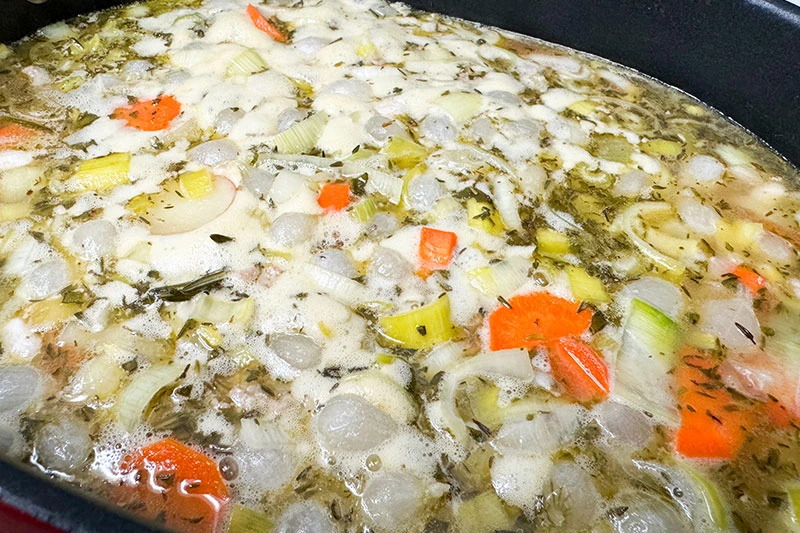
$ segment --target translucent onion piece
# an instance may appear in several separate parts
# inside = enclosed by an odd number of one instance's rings
[[[298,334],[277,333],[270,335],[270,346],[277,356],[288,363],[295,368],[300,369],[304,369],[311,368],[317,365],[321,359],[321,348],[315,341],[306,335]]]
[[[329,517],[329,511],[322,505],[313,501],[306,501],[291,504],[282,514],[275,529],[275,533],[334,533],[337,529]]]
[[[685,302],[685,296],[678,286],[661,278],[646,276],[632,282],[627,285],[623,290],[625,297],[636,298],[649,304],[673,319],[677,319],[684,308]]]
[[[74,420],[62,419],[58,422],[50,423],[41,428],[35,440],[35,452],[39,461],[48,469],[64,473],[72,473],[80,468],[85,462],[91,450],[92,442],[87,424]]]
[[[391,416],[399,423],[403,424],[413,422],[417,415],[418,410],[413,398],[408,392],[395,381],[382,372],[374,370],[366,370],[349,375],[341,380],[337,389],[337,394],[354,394],[361,397]]]
[[[187,154],[190,160],[205,166],[214,166],[218,164],[236,159],[239,152],[237,145],[233,142],[227,139],[219,139],[203,143],[189,150]]]
[[[28,366],[7,366],[0,368],[0,413],[16,413],[24,411],[34,400],[41,390],[41,376],[37,370]]]
[[[378,247],[373,254],[369,268],[370,272],[373,272],[389,280],[398,281],[411,274],[412,270],[411,264],[398,252],[389,248]]]
[[[668,503],[647,492],[641,491],[630,491],[616,497],[613,503],[614,508],[624,509],[624,512],[612,514],[612,523],[616,533],[654,533],[658,532],[687,533],[694,531],[681,516],[679,512]]]
[[[347,252],[340,249],[333,248],[320,251],[313,257],[313,261],[316,265],[332,272],[351,279],[358,277],[360,274],[356,268],[352,259]]]
[[[648,444],[653,435],[653,428],[647,417],[638,411],[622,404],[610,401],[600,403],[590,412],[602,430],[608,444],[613,446],[620,445],[628,446],[634,449],[641,449]]]
[[[389,439],[396,431],[397,425],[390,417],[360,397],[353,394],[345,394],[331,397],[315,417],[314,422],[318,437],[322,445],[331,450],[344,452],[355,451],[364,451],[374,448]]]
[[[762,335],[760,325],[755,315],[751,300],[743,295],[736,298],[721,300],[709,300],[704,303],[701,313],[700,327],[704,332],[714,335],[719,339],[721,344],[734,351],[749,351],[760,345]]]
[[[72,239],[73,244],[82,258],[92,260],[108,255],[113,249],[117,234],[116,230],[113,224],[104,220],[91,220],[81,225],[75,232]]]
[[[282,214],[273,221],[271,227],[271,232],[274,239],[280,244],[284,246],[291,247],[307,240],[311,237],[316,225],[316,217],[312,215],[301,213],[290,212]]]
[[[590,476],[573,461],[559,461],[554,465],[551,477],[552,491],[544,496],[544,514],[549,525],[564,531],[581,531],[589,528],[601,512],[601,504],[602,500]]]
[[[67,286],[70,280],[70,274],[67,266],[65,262],[61,260],[51,260],[38,266],[24,277],[24,291],[28,299],[33,300],[41,300],[56,294]]]
[[[368,481],[363,492],[361,504],[364,511],[376,527],[389,531],[400,531],[405,530],[405,526],[414,519],[422,503],[422,491],[416,478],[405,472],[396,472],[379,476]]]
[[[331,297],[340,302],[349,305],[353,305],[364,300],[366,296],[366,288],[356,281],[313,264],[306,264],[306,271],[311,279],[322,289],[328,293]]]
[[[702,183],[715,182],[721,178],[725,171],[725,167],[716,159],[710,156],[702,155],[697,155],[685,163],[681,171],[684,177],[695,180]]]
[[[557,450],[572,439],[579,425],[580,417],[583,411],[579,406],[571,404],[557,406],[551,411],[538,414],[531,420],[513,421],[503,425],[492,442],[492,446],[503,454],[518,455],[526,455],[547,454]]]
[[[174,382],[184,372],[184,366],[178,364],[154,366],[147,369],[135,376],[119,396],[116,405],[117,418],[122,426],[126,431],[131,432],[141,420],[142,416],[153,398],[160,390]]]

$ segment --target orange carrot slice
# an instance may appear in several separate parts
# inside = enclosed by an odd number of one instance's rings
[[[766,287],[766,280],[760,275],[753,270],[740,265],[733,269],[731,273],[736,276],[739,280],[749,291],[753,296],[762,289]]]
[[[318,205],[324,209],[332,211],[340,211],[346,208],[350,202],[350,186],[346,183],[327,183],[322,186],[317,201]]]
[[[166,527],[187,532],[213,532],[219,529],[229,502],[229,493],[216,464],[212,459],[174,439],[167,438],[139,450],[123,462],[122,469],[125,474],[134,473],[135,486],[122,486],[128,491],[127,497],[131,499],[129,507],[141,509],[141,514],[149,518],[162,517]]]
[[[457,242],[457,237],[455,233],[427,227],[423,227],[420,234],[419,255],[421,270],[423,272],[427,271],[444,270],[448,268]]]
[[[177,117],[181,111],[181,105],[174,97],[166,95],[150,100],[141,100],[129,106],[117,108],[113,113],[112,118],[126,120],[128,126],[143,131],[157,131],[162,130],[168,127],[173,119]]]
[[[275,25],[262,15],[258,9],[253,5],[249,4],[246,9],[246,12],[253,24],[260,30],[266,33],[276,41],[284,44],[287,40],[287,36]]]
[[[23,147],[30,141],[38,135],[37,130],[14,122],[10,122],[0,127],[0,150],[10,149]]]
[[[549,344],[550,362],[555,379],[561,383],[569,396],[581,402],[588,402],[600,400],[608,396],[610,390],[608,369],[602,357],[590,346],[572,337],[563,337]]]
[[[522,348],[531,349],[562,337],[579,336],[590,328],[593,313],[587,309],[579,311],[579,304],[556,296],[546,292],[537,292],[513,297],[508,301],[509,307],[501,306],[489,316],[490,340],[490,350],[498,350],[514,348]]]
[[[689,353],[683,357],[677,369],[678,399],[681,423],[676,435],[675,446],[677,451],[686,457],[716,459],[732,459],[744,443],[748,430],[756,423],[751,407],[735,400],[716,376],[717,362],[712,358],[697,354]]]

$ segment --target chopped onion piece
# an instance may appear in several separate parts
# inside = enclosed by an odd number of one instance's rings
[[[504,424],[491,444],[495,449],[504,454],[517,455],[525,455],[548,454],[560,448],[571,440],[579,426],[579,421],[584,409],[574,404],[566,404],[555,407],[552,411],[540,413],[531,420],[512,421]]]
[[[314,422],[321,444],[329,449],[342,452],[353,451],[364,451],[374,448],[389,439],[397,429],[397,424],[386,414],[359,396],[352,394],[341,394],[330,398],[315,417]]]
[[[184,371],[184,366],[179,364],[154,366],[147,369],[135,376],[119,396],[116,405],[117,419],[125,430],[129,432],[133,430],[140,421],[152,399],[160,390],[177,380]]]

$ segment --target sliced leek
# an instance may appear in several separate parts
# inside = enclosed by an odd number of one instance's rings
[[[315,147],[317,141],[320,137],[328,121],[327,113],[319,112],[293,125],[289,128],[273,137],[273,141],[278,152],[284,154],[300,154],[309,151]]]
[[[374,200],[368,197],[355,204],[350,210],[350,214],[353,219],[364,224],[370,222],[377,212],[377,206]]]
[[[470,284],[484,295],[495,297],[499,295],[507,296],[517,290],[526,281],[528,272],[531,266],[531,261],[520,257],[512,257],[486,267],[475,269],[467,273]]]
[[[130,183],[129,174],[131,155],[127,153],[116,153],[106,156],[88,160],[81,163],[76,172],[69,181],[68,185],[72,190],[81,191],[104,191],[122,185]]]
[[[395,136],[391,138],[382,151],[396,167],[403,169],[409,169],[416,166],[427,158],[428,152],[424,147],[409,139],[404,137]]]
[[[568,237],[554,230],[547,228],[541,228],[536,230],[537,247],[537,251],[544,255],[554,257],[560,257],[570,252],[570,243]]]
[[[248,297],[235,301],[227,300],[219,297],[206,294],[202,294],[195,300],[193,309],[191,313],[191,317],[199,322],[204,323],[218,324],[231,322],[246,325],[252,320],[255,312],[255,299]]]
[[[228,528],[229,533],[265,533],[273,530],[273,523],[266,514],[246,507],[237,503],[234,504],[229,527]]]
[[[451,320],[449,297],[445,294],[432,303],[414,310],[396,315],[383,317],[379,321],[381,332],[389,341],[400,345],[405,348],[418,349],[426,349],[451,339],[454,335],[454,327]]]
[[[369,173],[369,178],[365,186],[365,191],[371,194],[376,193],[382,195],[391,203],[395,205],[399,204],[401,200],[404,186],[404,181],[400,178],[394,177],[387,173],[379,171],[373,171]]]
[[[246,49],[232,60],[225,73],[229,76],[243,75],[245,76],[259,73],[268,69],[268,65],[260,55],[254,49]]]

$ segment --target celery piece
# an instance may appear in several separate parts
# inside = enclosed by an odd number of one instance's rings
[[[729,527],[729,521],[727,509],[722,496],[717,485],[697,469],[689,465],[684,465],[683,468],[695,485],[698,490],[705,511],[708,515],[715,526],[721,531],[727,531]],[[793,501],[791,492],[789,492],[790,496],[790,505],[795,509],[800,510],[800,488],[798,488],[796,505]]]
[[[466,203],[467,213],[467,221],[469,226],[481,230],[494,236],[499,236],[503,234],[504,226],[500,217],[495,207],[486,202],[482,202],[473,198],[469,198]]]
[[[456,122],[460,124],[469,120],[478,114],[481,110],[483,99],[481,95],[476,93],[470,93],[459,91],[455,91],[442,96],[434,100],[434,103],[450,114]]]
[[[185,173],[178,178],[181,192],[190,199],[194,200],[202,198],[211,193],[214,189],[213,175],[206,169]]]
[[[215,349],[222,345],[223,337],[217,328],[212,324],[202,324],[197,327],[196,333],[197,337],[204,346],[209,349]]]
[[[683,147],[682,143],[675,141],[671,141],[663,139],[651,139],[640,144],[640,149],[645,153],[652,155],[661,155],[671,157],[676,157],[683,152]]]
[[[368,197],[354,205],[350,210],[350,214],[353,219],[359,222],[364,223],[370,222],[377,212],[377,207],[373,199]]]
[[[417,349],[425,349],[451,339],[454,333],[454,329],[451,319],[449,298],[446,294],[432,303],[405,313],[380,318],[379,322],[382,333],[390,341],[396,343],[406,348]]]
[[[273,527],[272,521],[263,513],[246,507],[237,503],[234,505],[228,530],[229,533],[266,533],[272,531]]]
[[[467,276],[471,285],[483,294],[490,296],[506,295],[515,291],[526,281],[531,262],[523,257],[512,257],[489,266],[478,268],[468,272]]]
[[[487,490],[479,495],[462,503],[459,507],[457,517],[458,531],[473,533],[501,530],[513,530],[513,520],[503,503],[493,490]]]
[[[242,75],[246,76],[259,73],[268,69],[268,66],[262,57],[253,49],[246,49],[234,58],[228,66],[226,70],[226,75],[231,76]]]
[[[298,154],[310,151],[315,146],[318,139],[319,139],[328,120],[327,114],[323,112],[319,112],[295,124],[286,130],[273,137],[273,140],[279,153],[288,154]]]
[[[114,153],[109,155],[84,161],[80,165],[70,181],[73,190],[84,191],[104,191],[122,185],[130,183],[129,172],[131,157],[130,153]]]
[[[795,483],[786,488],[787,491],[792,523],[800,525],[800,484]]]
[[[597,104],[588,100],[581,100],[570,105],[567,109],[578,115],[586,117],[590,115],[594,112],[597,107]]]
[[[569,237],[551,229],[545,228],[536,229],[537,251],[542,254],[550,256],[560,256],[570,252],[570,246]]]
[[[427,157],[428,153],[425,148],[410,139],[403,137],[392,137],[383,149],[384,153],[393,164],[402,169],[409,169],[424,161]]]
[[[567,273],[574,298],[579,301],[584,301],[594,303],[606,303],[610,302],[610,298],[601,280],[590,275],[582,268],[571,266],[567,268]]]

